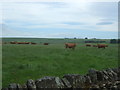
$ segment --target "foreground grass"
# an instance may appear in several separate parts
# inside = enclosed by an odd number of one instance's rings
[[[64,44],[51,44],[47,46],[43,45],[15,45],[5,44],[7,45],[3,45],[3,63],[2,61],[3,67],[3,87],[4,87],[11,83],[18,83],[23,84],[26,80],[31,79],[37,79],[46,76],[58,76],[62,77],[65,74],[69,74],[67,73],[73,74],[71,73],[78,74],[86,74],[87,72],[90,68],[94,68],[98,70],[101,70],[107,68],[117,67],[118,55],[118,50],[117,45],[113,44],[114,45],[109,45],[109,47],[105,49],[100,49],[93,47],[85,47],[84,44],[78,44],[75,50],[66,49],[64,48]]]

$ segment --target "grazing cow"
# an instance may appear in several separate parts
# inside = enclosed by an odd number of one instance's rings
[[[23,42],[17,42],[17,44],[23,44]]]
[[[30,44],[30,42],[17,42],[17,44]]]
[[[17,44],[24,44],[24,42],[17,42]]]
[[[10,44],[17,44],[17,42],[13,41],[11,41]]]
[[[86,47],[91,47],[91,45],[90,44],[86,44]]]
[[[44,43],[44,45],[48,45],[50,43]]]
[[[97,45],[93,45],[93,47],[99,47]]]
[[[98,46],[97,44],[98,48],[103,48],[106,49],[104,48],[109,46],[105,44],[98,44]]]
[[[75,49],[76,45],[75,43],[65,43],[66,48],[70,48]]]
[[[30,42],[24,42],[24,44],[30,44]]]

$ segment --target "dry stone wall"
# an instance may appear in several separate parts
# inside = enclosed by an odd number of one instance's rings
[[[69,90],[67,89],[74,90],[91,90],[95,89],[102,90],[120,90],[120,67],[118,68],[108,69],[100,71],[94,69],[90,69],[86,75],[73,74],[69,74],[65,75],[61,78],[57,77],[47,77],[49,76],[35,80],[30,79],[23,85],[18,84],[14,83],[10,84],[7,88],[3,88],[2,90]]]

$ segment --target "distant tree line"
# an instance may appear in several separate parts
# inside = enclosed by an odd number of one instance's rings
[[[112,44],[116,43],[120,43],[120,39],[112,39],[111,38],[110,43],[114,43]]]
[[[106,41],[94,41],[90,40],[92,41],[85,41],[85,43],[106,43]],[[116,44],[114,43],[120,43],[120,39],[112,39],[111,38],[110,43]]]
[[[85,41],[85,43],[106,43],[106,41]]]

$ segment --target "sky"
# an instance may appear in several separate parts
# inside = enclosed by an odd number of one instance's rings
[[[84,37],[92,38],[107,39],[111,39],[118,38],[118,2],[87,2],[86,0],[83,2],[78,1],[80,0],[70,0],[72,1],[65,0],[51,1],[47,0],[47,1],[42,0],[34,2],[35,1],[29,2],[24,0],[23,2],[14,2],[16,1],[10,2],[3,2],[0,8],[0,12],[2,12],[2,14],[0,14],[0,27],[2,27],[2,36],[0,37],[24,37],[43,38],[75,38],[73,37],[80,38],[86,38]]]

